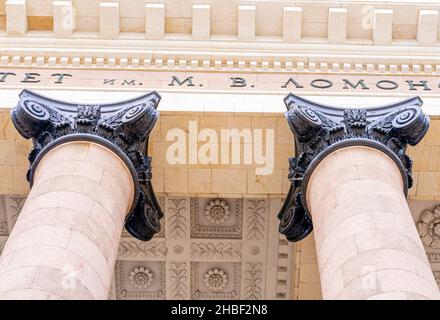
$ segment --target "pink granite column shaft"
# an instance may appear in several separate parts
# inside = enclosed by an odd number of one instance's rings
[[[124,221],[132,203],[134,194],[134,183],[128,168],[117,155],[105,147],[91,142],[68,142],[56,147],[48,152],[39,163],[34,176],[34,184],[3,251],[0,261],[0,299],[107,299]]]
[[[381,151],[368,147],[354,146],[340,149],[325,157],[312,172],[307,189],[308,206],[312,216],[322,290],[324,299],[439,299],[440,295],[422,244],[418,234],[403,191],[402,175],[394,161]]]

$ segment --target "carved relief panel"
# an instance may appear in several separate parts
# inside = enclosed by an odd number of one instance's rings
[[[162,222],[164,231],[157,235],[149,242],[141,242],[123,233],[120,245],[115,277],[114,296],[118,299],[282,299],[288,298],[290,278],[290,267],[289,244],[280,239],[276,214],[281,205],[281,199],[273,199],[174,197],[163,197],[159,199],[166,215]],[[161,270],[164,275],[164,281],[159,281],[160,277],[155,274]],[[140,284],[136,287],[129,279],[137,279],[144,287]],[[139,276],[134,276],[137,270]],[[147,280],[150,276],[154,280]]]
[[[410,201],[410,207],[419,235],[424,247],[434,275],[435,279],[440,289],[440,204],[436,201]]]
[[[148,299],[161,300],[165,298],[165,266],[164,262],[156,261],[125,261],[127,262],[117,261],[115,268],[116,282],[116,299]]]
[[[20,195],[0,195],[0,256],[6,243],[8,237],[12,229],[25,202],[26,196]]]
[[[20,195],[0,195],[0,237],[7,237],[12,229],[25,202],[26,196]]]

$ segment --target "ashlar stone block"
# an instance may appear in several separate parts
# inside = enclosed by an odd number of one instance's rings
[[[345,43],[347,36],[347,20],[348,10],[345,8],[329,8],[328,29],[328,41],[331,43]]]
[[[165,31],[165,4],[156,4],[148,3],[145,5],[146,25],[146,35],[147,39],[160,39],[164,37]]]
[[[427,46],[429,45],[433,45],[437,42],[438,28],[439,15],[438,11],[434,10],[419,10],[419,16],[417,28],[417,40],[419,45],[423,45]]]
[[[25,35],[28,30],[27,13],[27,9],[26,0],[7,0],[6,3],[6,30],[8,35]]]
[[[374,44],[379,45],[387,45],[391,43],[392,39],[392,29],[394,12],[390,9],[375,9],[374,11],[373,40]]]
[[[255,39],[255,23],[256,7],[251,5],[239,5],[238,10],[238,40],[251,40]]]
[[[101,2],[99,5],[100,32],[101,38],[113,38],[118,36],[120,31],[120,20],[119,7],[119,3],[115,2]]]
[[[75,10],[71,1],[55,1],[52,3],[53,17],[53,27],[54,35],[57,36],[63,37],[67,36],[71,36],[75,28]]]
[[[209,39],[210,35],[210,24],[211,6],[206,4],[195,4],[193,5],[192,28],[192,35],[193,39]]]
[[[283,26],[283,40],[292,42],[301,40],[302,24],[302,7],[284,7]]]

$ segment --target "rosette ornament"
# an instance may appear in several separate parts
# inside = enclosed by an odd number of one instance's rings
[[[135,194],[133,203],[125,222],[125,226],[128,232],[140,240],[150,240],[154,234],[160,231],[160,225],[159,221],[163,216],[152,186],[151,158],[147,155],[149,135],[159,117],[159,113],[156,109],[161,97],[155,91],[137,98],[117,103],[97,105],[69,103],[45,97],[28,90],[23,90],[20,95],[20,99],[16,107],[12,109],[11,116],[14,125],[20,134],[27,139],[33,138],[33,149],[29,155],[30,167],[27,174],[27,178],[32,187],[35,169],[42,158],[49,150],[63,143],[71,141],[88,141],[103,145],[117,154],[124,162],[131,173],[135,187]]]
[[[203,280],[205,285],[209,290],[214,291],[220,291],[225,288],[228,282],[228,278],[227,273],[223,270],[219,268],[212,268],[205,273],[204,278]]]
[[[136,267],[136,268],[129,272],[129,280],[132,285],[139,289],[145,289],[151,286],[153,282],[154,278],[154,275],[150,269],[143,267]]]
[[[290,94],[284,99],[287,109],[285,116],[295,139],[295,157],[289,158],[289,169],[288,178],[291,183],[286,200],[278,215],[280,222],[279,231],[290,241],[298,241],[306,237],[313,230],[312,217],[307,206],[306,192],[308,180],[316,165],[329,154],[338,149],[350,146],[366,146],[378,149],[388,155],[397,165],[402,175],[405,195],[412,184],[412,161],[406,154],[407,145],[415,145],[419,143],[426,133],[429,127],[429,117],[421,110],[422,100],[418,97],[412,98],[392,104],[364,109],[351,108],[347,109],[315,103],[294,95]]]
[[[207,219],[211,222],[215,224],[221,224],[225,222],[229,219],[230,215],[230,210],[229,205],[223,200],[219,199],[210,200],[206,207],[205,211],[205,215]]]
[[[430,210],[424,210],[420,215],[420,219],[416,225],[421,239],[423,244],[427,247],[436,248],[440,248],[440,207],[438,204],[434,209]]]

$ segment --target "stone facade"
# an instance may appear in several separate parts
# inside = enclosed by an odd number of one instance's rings
[[[109,249],[97,239],[82,240],[85,255],[97,243],[107,252],[113,252],[103,283],[83,292],[86,297],[100,298],[119,299],[288,299],[367,298],[357,294],[355,276],[362,271],[358,266],[366,259],[381,270],[375,273],[381,287],[390,286],[386,269],[391,266],[397,276],[414,278],[412,292],[393,294],[373,290],[367,296],[371,298],[434,298],[438,292],[432,286],[430,264],[435,281],[440,285],[440,233],[439,229],[440,173],[440,114],[438,110],[440,63],[437,54],[440,4],[436,2],[402,1],[385,2],[377,1],[206,1],[202,3],[176,0],[84,1],[0,0],[0,213],[0,251],[9,256],[6,240],[11,237],[11,246],[26,246],[25,228],[14,224],[32,218],[24,205],[32,206],[34,194],[51,186],[30,187],[26,179],[32,142],[24,139],[14,128],[10,115],[22,89],[31,89],[52,99],[98,105],[128,100],[155,89],[161,94],[160,117],[150,135],[146,152],[152,159],[152,185],[165,217],[160,220],[161,230],[148,242],[139,241],[123,230],[119,219],[114,234],[114,246]],[[317,103],[348,109],[386,105],[418,94],[423,100],[422,111],[431,118],[429,130],[419,144],[401,149],[413,160],[412,173],[413,185],[405,199],[404,194],[393,193],[381,212],[347,216],[337,208],[321,208],[316,199],[310,203],[316,213],[315,231],[299,242],[290,243],[279,233],[277,216],[289,191],[289,157],[295,156],[295,142],[284,115],[284,98],[291,90]],[[259,129],[263,136],[263,155],[273,153],[273,170],[268,174],[258,174],[269,162],[256,163],[254,140],[240,143],[239,161],[222,163],[221,157],[234,158],[233,150],[219,147],[217,161],[199,161],[207,136],[221,138],[223,130],[251,130],[253,140]],[[381,175],[369,176],[363,190],[372,195],[377,188],[382,194],[401,186],[391,165]],[[185,135],[185,151],[180,155],[187,162],[169,161],[170,151],[179,132]],[[344,179],[352,178],[362,185],[362,176],[344,168],[331,179],[335,190],[343,189]],[[408,244],[408,252],[390,255],[393,259],[380,259],[368,249],[389,253],[403,242]],[[324,197],[331,191],[322,187],[329,178],[316,172],[313,192]],[[370,234],[349,262],[338,259],[337,252],[349,253],[365,234]],[[350,270],[331,283],[326,268]],[[406,218],[389,218],[397,208],[405,208]],[[205,133],[191,148],[191,129],[196,127],[195,134]],[[381,170],[356,163],[364,174]],[[393,185],[389,188],[378,189],[379,179]],[[248,162],[243,152],[251,147],[252,160]],[[44,233],[29,236],[44,243]],[[397,234],[383,240],[383,230]],[[368,154],[364,156],[375,163],[377,154]],[[63,293],[55,292],[40,297],[59,297]],[[66,182],[53,188],[69,188],[72,183]],[[80,279],[91,287],[90,275]],[[91,197],[85,188],[74,192]],[[85,256],[84,260],[94,266],[97,261]],[[63,243],[62,232],[55,232]],[[427,279],[430,286],[419,285]],[[62,250],[74,250],[68,244]],[[55,255],[55,265],[62,255]],[[324,167],[332,165],[330,157]],[[322,261],[331,259],[329,267]],[[40,173],[46,171],[43,161]],[[125,206],[118,217],[126,213]]]

